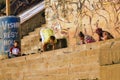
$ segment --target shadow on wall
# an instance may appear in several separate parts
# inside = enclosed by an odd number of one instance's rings
[[[63,39],[57,39],[57,48],[59,49],[68,47],[67,46],[67,41],[64,37]]]

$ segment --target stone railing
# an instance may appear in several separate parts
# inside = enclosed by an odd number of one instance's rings
[[[112,80],[119,80],[120,78],[119,73],[120,65],[119,67],[120,61],[120,49],[119,51],[120,43],[120,39],[115,39],[117,40],[111,40],[95,43],[77,46],[78,45],[74,46],[63,49],[56,50],[45,52],[41,54],[40,53],[26,56],[10,59],[0,61],[0,79],[5,80],[46,80],[100,80],[107,80],[105,79]],[[112,73],[112,70],[115,74],[115,72],[113,69],[117,70],[115,75],[111,75],[108,77],[107,73],[105,71],[111,72],[110,74]],[[107,69],[108,67],[109,69],[109,70]],[[110,79],[111,78],[113,79]]]

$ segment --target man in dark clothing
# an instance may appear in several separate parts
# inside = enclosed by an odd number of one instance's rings
[[[56,49],[56,38],[54,36],[50,36],[50,38],[49,42],[44,45],[44,51],[47,51]]]
[[[97,27],[96,32],[98,36],[98,41],[108,40],[109,39],[113,39],[114,38],[109,32],[105,31],[102,30],[102,28],[98,28]]]

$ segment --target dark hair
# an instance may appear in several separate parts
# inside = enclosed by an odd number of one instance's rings
[[[42,42],[42,38],[40,38],[39,41]]]
[[[84,35],[81,31],[79,34],[79,37],[84,37]]]
[[[14,43],[20,44],[19,43],[19,42],[15,40]]]
[[[97,28],[96,31],[97,34],[102,37],[103,30],[101,29],[103,28]]]
[[[50,39],[54,41],[55,40],[55,36],[50,36]]]

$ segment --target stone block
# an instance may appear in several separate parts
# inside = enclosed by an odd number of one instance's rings
[[[115,64],[113,65],[101,66],[100,71],[100,80],[119,80],[120,78],[119,73],[120,75],[120,64]]]
[[[94,63],[92,64],[83,64],[75,66],[75,65],[70,67],[69,69],[69,73],[73,74],[71,73],[76,73],[89,72],[93,72],[91,71],[95,72],[93,71],[99,71],[99,65]]]

